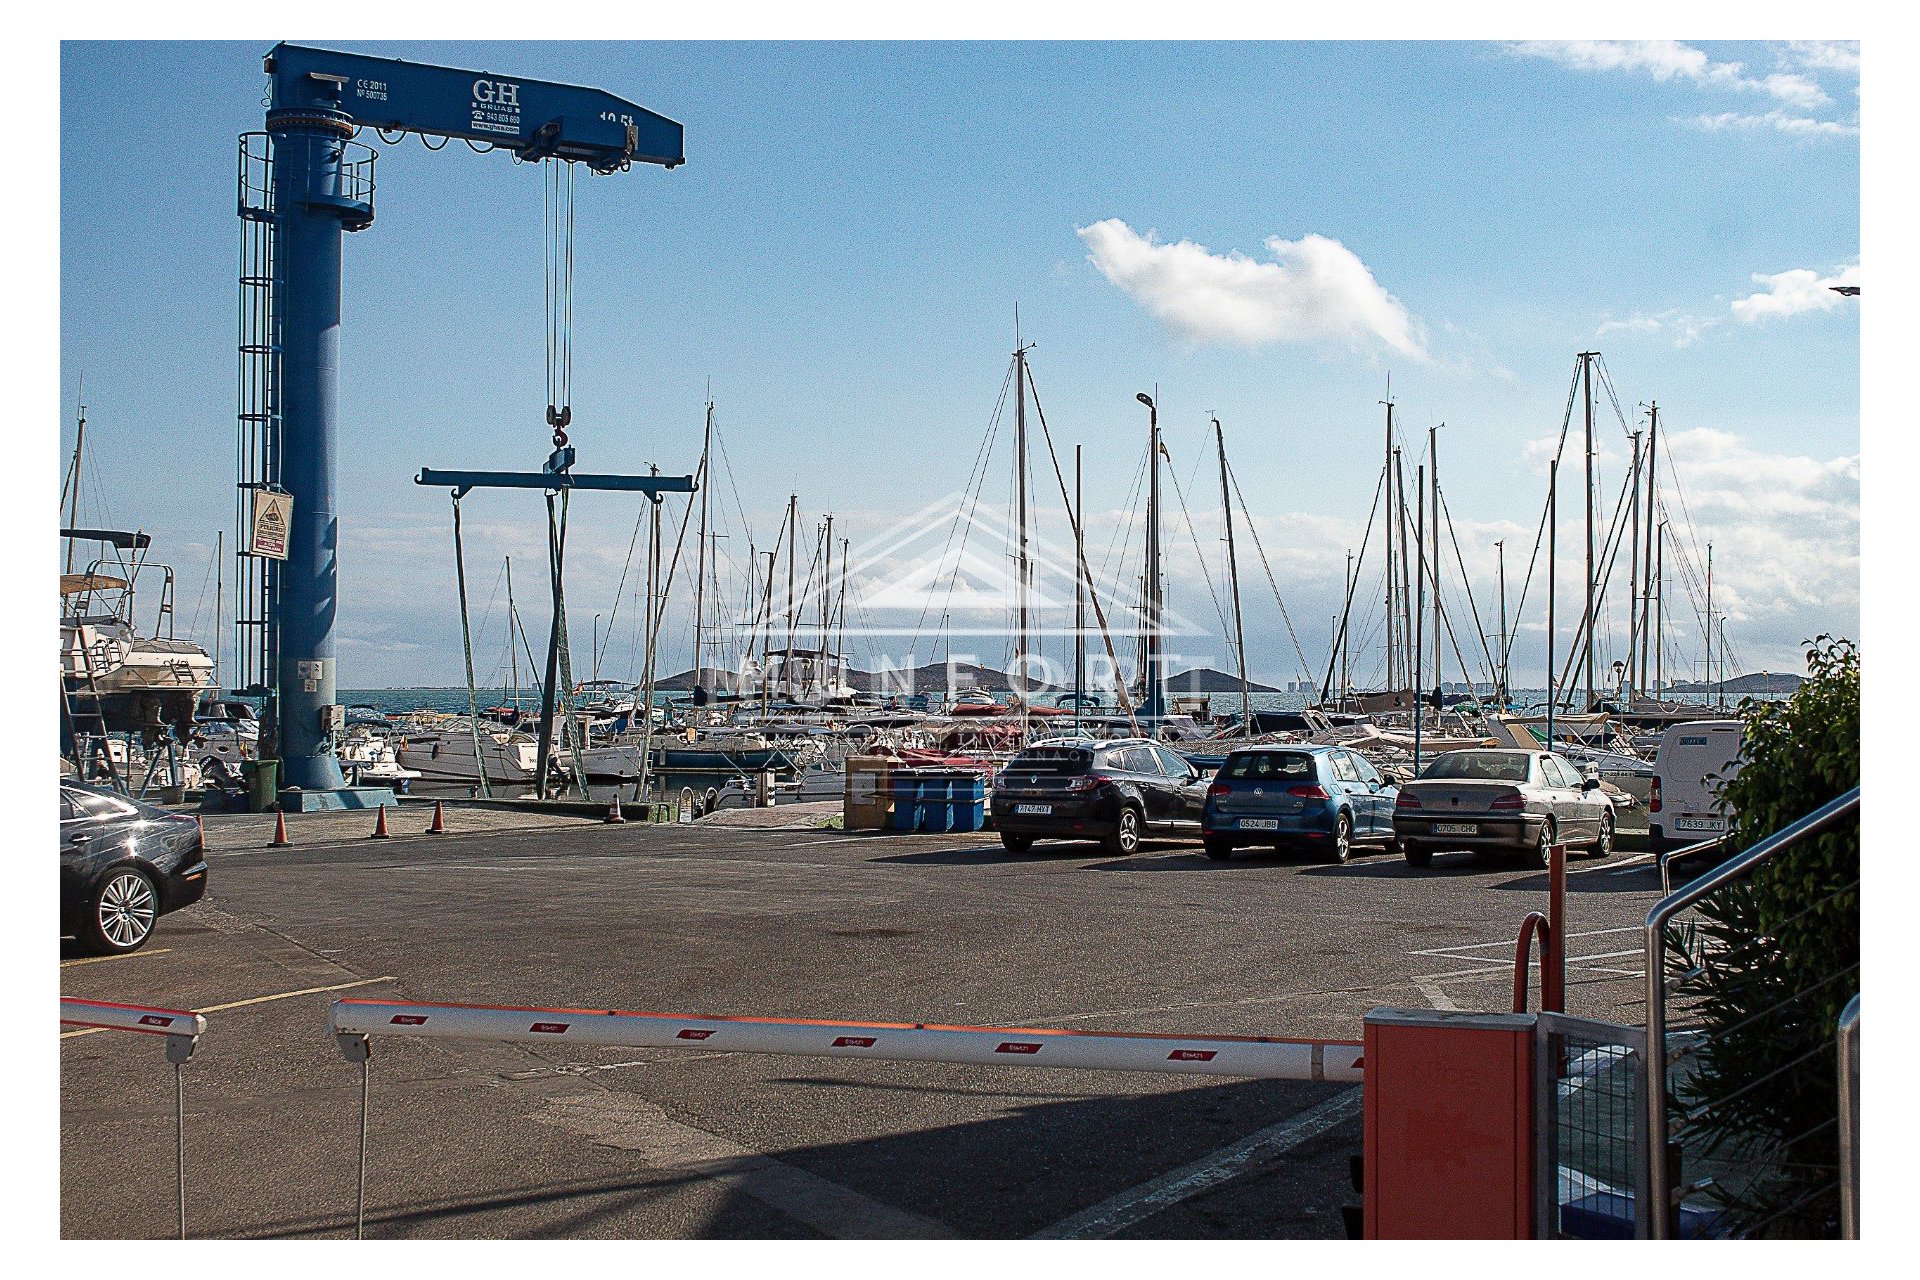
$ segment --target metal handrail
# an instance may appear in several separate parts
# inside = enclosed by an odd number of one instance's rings
[[[1645,1097],[1649,1200],[1646,1209],[1652,1238],[1675,1238],[1676,1219],[1668,1146],[1666,1022],[1665,927],[1676,914],[1807,838],[1820,833],[1858,811],[1860,791],[1857,786],[1660,900],[1648,913],[1645,924],[1644,953],[1646,969],[1647,1019]]]
[[[1859,1240],[1860,1155],[1859,1150],[1860,1104],[1859,1100],[1860,996],[1856,993],[1842,1012],[1837,1025],[1839,1118],[1840,1206],[1840,1233],[1842,1239]]]
[[[1672,850],[1660,855],[1658,860],[1663,896],[1671,894],[1673,890],[1670,877],[1670,864],[1682,858],[1701,855],[1722,847],[1728,843],[1731,837],[1725,834],[1696,843]]]

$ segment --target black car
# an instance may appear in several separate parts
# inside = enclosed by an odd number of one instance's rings
[[[1099,839],[1112,856],[1131,855],[1147,833],[1198,837],[1207,788],[1207,776],[1185,758],[1162,743],[1134,738],[1030,747],[1006,762],[995,783],[992,818],[1006,850],[1026,853],[1037,838]]]
[[[132,952],[146,943],[159,916],[194,903],[204,895],[208,873],[199,826],[194,818],[178,815],[107,789],[64,782],[60,784],[60,862],[62,935],[75,937],[83,949],[102,955]]]

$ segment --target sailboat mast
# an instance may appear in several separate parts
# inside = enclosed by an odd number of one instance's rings
[[[1558,459],[1554,458],[1549,465],[1547,587],[1546,655],[1547,705],[1546,747],[1552,750],[1556,708],[1558,698],[1555,653],[1557,578],[1556,573],[1557,545],[1557,479]]]
[[[1431,561],[1432,587],[1434,659],[1433,676],[1435,682],[1434,705],[1437,730],[1442,706],[1442,643],[1440,517],[1437,453],[1437,427],[1429,428],[1429,481],[1431,492],[1429,517],[1431,526],[1428,557]]]
[[[1655,576],[1656,584],[1654,621],[1655,625],[1654,670],[1654,682],[1656,689],[1664,688],[1664,624],[1666,613],[1664,599],[1664,549],[1666,542],[1667,521],[1663,520],[1659,522],[1656,538],[1656,565]]]
[[[835,610],[834,669],[836,673],[836,681],[852,687],[847,674],[848,667],[844,650],[846,580],[850,549],[850,539],[843,536],[841,543],[841,556],[838,583],[838,602]]]
[[[1076,558],[1075,563],[1074,678],[1076,731],[1080,727],[1085,691],[1085,647],[1084,624],[1085,583],[1081,568],[1084,557],[1084,511],[1082,491],[1082,446],[1076,443],[1074,455],[1074,511],[1073,520]]]
[[[1143,590],[1146,606],[1143,661],[1144,710],[1154,732],[1165,713],[1160,670],[1161,591],[1160,586],[1160,438],[1155,400],[1142,392],[1135,397],[1150,409],[1148,518],[1147,523],[1147,551]]]
[[[1348,548],[1346,570],[1343,580],[1345,605],[1341,616],[1340,639],[1340,669],[1341,675],[1338,695],[1336,699],[1336,708],[1343,708],[1351,687],[1349,658],[1350,652],[1350,612],[1354,589],[1355,570],[1353,552]]]
[[[1496,542],[1498,562],[1499,614],[1499,646],[1500,658],[1496,700],[1504,710],[1507,703],[1509,686],[1509,656],[1507,622],[1507,597],[1504,567],[1504,539]]]
[[[1385,604],[1386,681],[1389,691],[1400,688],[1396,639],[1398,616],[1396,599],[1394,530],[1396,518],[1394,473],[1396,458],[1394,440],[1393,405],[1390,394],[1386,402],[1386,439],[1383,472],[1386,499],[1385,526],[1385,571],[1386,581]]]
[[[763,717],[767,712],[771,691],[769,668],[773,622],[773,606],[774,572],[778,547],[766,553],[767,561],[765,584],[765,606],[762,612],[761,653],[761,708]]]
[[[704,615],[708,555],[711,451],[714,405],[710,394],[706,406],[702,453],[700,467],[700,518],[695,579],[693,665],[693,684],[697,688],[703,685],[704,659],[705,648]]]
[[[795,566],[797,541],[797,493],[790,495],[787,547],[788,556],[786,604],[786,645],[783,672],[783,684],[788,701],[792,701],[794,697],[793,672],[793,648],[796,624]]]
[[[1422,727],[1424,719],[1420,703],[1420,691],[1423,674],[1423,647],[1420,641],[1420,624],[1424,616],[1426,576],[1426,542],[1424,513],[1420,510],[1425,501],[1425,488],[1422,475],[1423,467],[1416,465],[1415,548],[1415,598],[1412,634],[1414,641],[1412,649],[1413,729],[1413,766],[1416,777],[1422,764]]]
[[[1644,551],[1646,597],[1640,602],[1639,656],[1640,674],[1636,687],[1646,687],[1650,672],[1648,646],[1652,600],[1654,593],[1654,569],[1658,531],[1656,523],[1656,484],[1658,447],[1658,405],[1655,401],[1649,405],[1648,444],[1646,459],[1646,527],[1649,535]]]
[[[1251,697],[1244,643],[1244,630],[1241,599],[1237,573],[1237,565],[1231,497],[1222,425],[1216,415],[1212,420],[1215,427],[1229,566],[1229,573],[1235,631],[1235,643],[1242,704],[1242,732],[1250,735],[1252,731]]]
[[[1024,702],[1027,692],[1027,666],[1030,642],[1029,595],[1030,572],[1028,514],[1028,447],[1026,413],[1026,349],[1020,342],[1016,311],[1016,349],[1014,353],[1016,390],[1015,443],[1015,493],[1017,540],[1017,629],[1016,650],[1012,665],[1017,681],[1017,692]],[[1024,746],[1026,722],[1023,717],[1022,741]]]
[[[505,577],[508,600],[507,619],[511,681],[510,704],[517,713],[518,707],[519,688],[518,679],[518,652],[515,625],[516,614],[514,608],[511,569],[511,555],[505,557]]]
[[[819,648],[820,654],[815,673],[826,697],[826,692],[829,643],[830,615],[832,601],[833,517],[830,513],[825,516],[820,600],[819,605]]]
[[[1632,454],[1633,477],[1631,505],[1630,585],[1628,618],[1627,671],[1630,688],[1621,697],[1627,711],[1631,711],[1634,696],[1639,693],[1640,686],[1634,667],[1634,657],[1639,646],[1639,599],[1641,591],[1640,558],[1641,535],[1640,500],[1642,465],[1642,433],[1637,431],[1632,434],[1633,449]]]
[[[1585,455],[1585,602],[1583,609],[1585,709],[1590,711],[1595,704],[1595,677],[1594,656],[1595,606],[1594,485],[1593,469],[1595,457],[1594,426],[1593,361],[1597,353],[1581,352],[1584,408]]]
[[[1713,677],[1713,633],[1714,619],[1713,596],[1713,543],[1709,540],[1706,551],[1705,590],[1705,646],[1704,675],[1707,686],[1708,705],[1714,705],[1712,681]]]
[[[81,403],[78,409],[75,447],[70,473],[71,482],[68,527],[76,530],[79,526],[78,512],[80,501],[84,440],[86,426],[85,405]],[[74,572],[75,539],[70,536],[67,540],[65,572],[69,574]]]

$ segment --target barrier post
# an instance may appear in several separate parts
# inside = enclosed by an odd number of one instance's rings
[[[192,1011],[77,999],[61,997],[60,1023],[90,1028],[120,1030],[164,1037],[166,1060],[173,1066],[175,1105],[177,1231],[180,1239],[186,1239],[186,1211],[184,1161],[184,1080],[182,1068],[192,1056],[199,1036],[207,1030],[204,1016]]]
[[[1551,926],[1543,949],[1541,987],[1541,1006],[1543,1010],[1558,1013],[1565,1013],[1565,972],[1566,938],[1565,904],[1566,894],[1566,847],[1564,843],[1556,843],[1549,848],[1549,902],[1548,919]]]
[[[361,1106],[358,1163],[355,1204],[355,1239],[364,1239],[364,1221],[366,1190],[366,1178],[370,1115],[370,1038],[363,1034],[336,1032],[333,1037],[339,1050],[346,1061],[359,1063],[361,1067]]]

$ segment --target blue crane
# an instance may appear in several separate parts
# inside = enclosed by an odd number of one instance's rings
[[[604,174],[627,170],[636,162],[672,168],[684,162],[683,125],[599,89],[281,43],[264,57],[270,84],[264,134],[241,138],[240,214],[252,230],[243,238],[241,372],[241,550],[250,553],[261,491],[291,497],[291,514],[270,503],[267,549],[242,562],[252,618],[241,617],[243,642],[253,645],[255,691],[267,696],[278,731],[283,785],[302,789],[302,808],[349,802],[331,740],[330,710],[335,703],[338,518],[335,487],[338,363],[342,284],[342,232],[362,230],[373,222],[373,150],[353,140],[362,127],[503,150],[523,160],[558,159]]]

